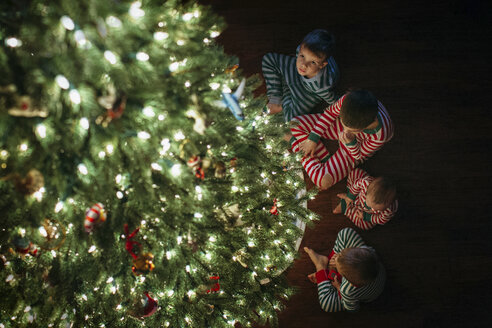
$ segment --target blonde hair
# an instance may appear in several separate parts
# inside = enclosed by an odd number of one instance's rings
[[[360,287],[369,284],[376,279],[379,269],[379,262],[375,253],[372,249],[364,248],[346,248],[341,251],[337,259],[337,266],[341,275],[354,285]]]
[[[396,188],[393,182],[389,179],[385,177],[378,177],[371,182],[368,187],[368,192],[371,192],[373,199],[376,204],[382,204],[389,205],[395,201],[396,197]]]

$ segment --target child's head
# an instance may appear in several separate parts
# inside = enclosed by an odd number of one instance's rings
[[[359,132],[371,125],[377,118],[378,108],[378,102],[375,96],[371,92],[364,90],[354,90],[347,93],[341,107],[340,116],[344,128],[350,132]]]
[[[332,34],[325,30],[317,29],[306,35],[301,44],[297,58],[296,65],[299,74],[308,78],[312,78],[323,68],[327,65],[328,58],[331,57],[334,51],[335,41]]]
[[[369,185],[367,189],[366,196],[366,204],[370,207],[375,210],[383,210],[389,207],[394,201],[396,197],[396,188],[392,181],[385,177],[378,177],[372,181]]]
[[[336,260],[337,271],[348,280],[348,281],[357,286],[363,286],[370,283],[376,279],[379,269],[379,261],[374,251],[366,248],[355,248],[353,247],[344,249],[340,252]]]

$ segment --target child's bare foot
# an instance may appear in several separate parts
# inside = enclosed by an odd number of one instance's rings
[[[314,283],[317,283],[316,277],[316,273],[312,273],[307,276],[308,280]]]
[[[317,253],[315,252],[311,249],[307,247],[304,247],[305,252],[307,253],[315,266],[317,271],[325,269],[328,265],[329,261],[328,257]]]
[[[339,202],[335,209],[333,211],[334,214],[341,214],[342,209],[341,208],[341,202]]]
[[[290,142],[291,139],[293,135],[290,133],[286,133],[283,137],[284,140],[288,142]]]
[[[267,103],[268,113],[270,115],[278,113],[282,111],[282,105],[278,104],[273,104],[269,103],[268,105]]]

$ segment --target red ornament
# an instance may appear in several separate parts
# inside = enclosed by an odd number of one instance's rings
[[[145,292],[144,295],[145,295],[144,304],[143,314],[142,317],[148,317],[155,313],[156,312],[158,308],[158,304],[156,300],[151,298],[148,293],[149,292]]]
[[[213,276],[208,279],[212,280],[216,280],[216,281],[212,287],[210,288],[212,289],[207,289],[207,293],[215,292],[219,292],[220,288],[220,285],[218,281],[219,281],[220,277],[218,276]]]
[[[276,197],[274,200],[274,204],[270,210],[270,213],[274,215],[278,215],[277,201]]]
[[[141,243],[132,240],[133,237],[138,233],[139,229],[140,228],[135,229],[132,233],[129,233],[129,231],[128,224],[124,224],[125,238],[126,236],[125,248],[133,258],[135,261],[138,257],[133,251],[135,245],[139,248],[141,247]]]
[[[91,233],[94,228],[94,226],[105,221],[106,219],[106,215],[103,204],[99,203],[96,203],[96,204],[86,211],[84,225],[86,232]]]

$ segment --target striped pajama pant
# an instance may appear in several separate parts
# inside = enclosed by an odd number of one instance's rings
[[[340,141],[339,148],[332,156],[320,140],[317,145],[313,157],[304,156],[302,159],[302,165],[313,182],[319,187],[321,187],[321,180],[328,173],[333,180],[333,185],[345,178],[352,169],[356,166],[356,162],[350,155],[348,151]],[[294,126],[290,129],[293,136],[291,143],[291,147],[294,152],[300,152],[299,145],[308,138],[309,134],[314,128],[319,118],[322,114],[309,114],[293,118]],[[335,140],[339,140],[339,136],[343,131],[343,127],[338,118],[323,133],[321,137],[326,139]]]

